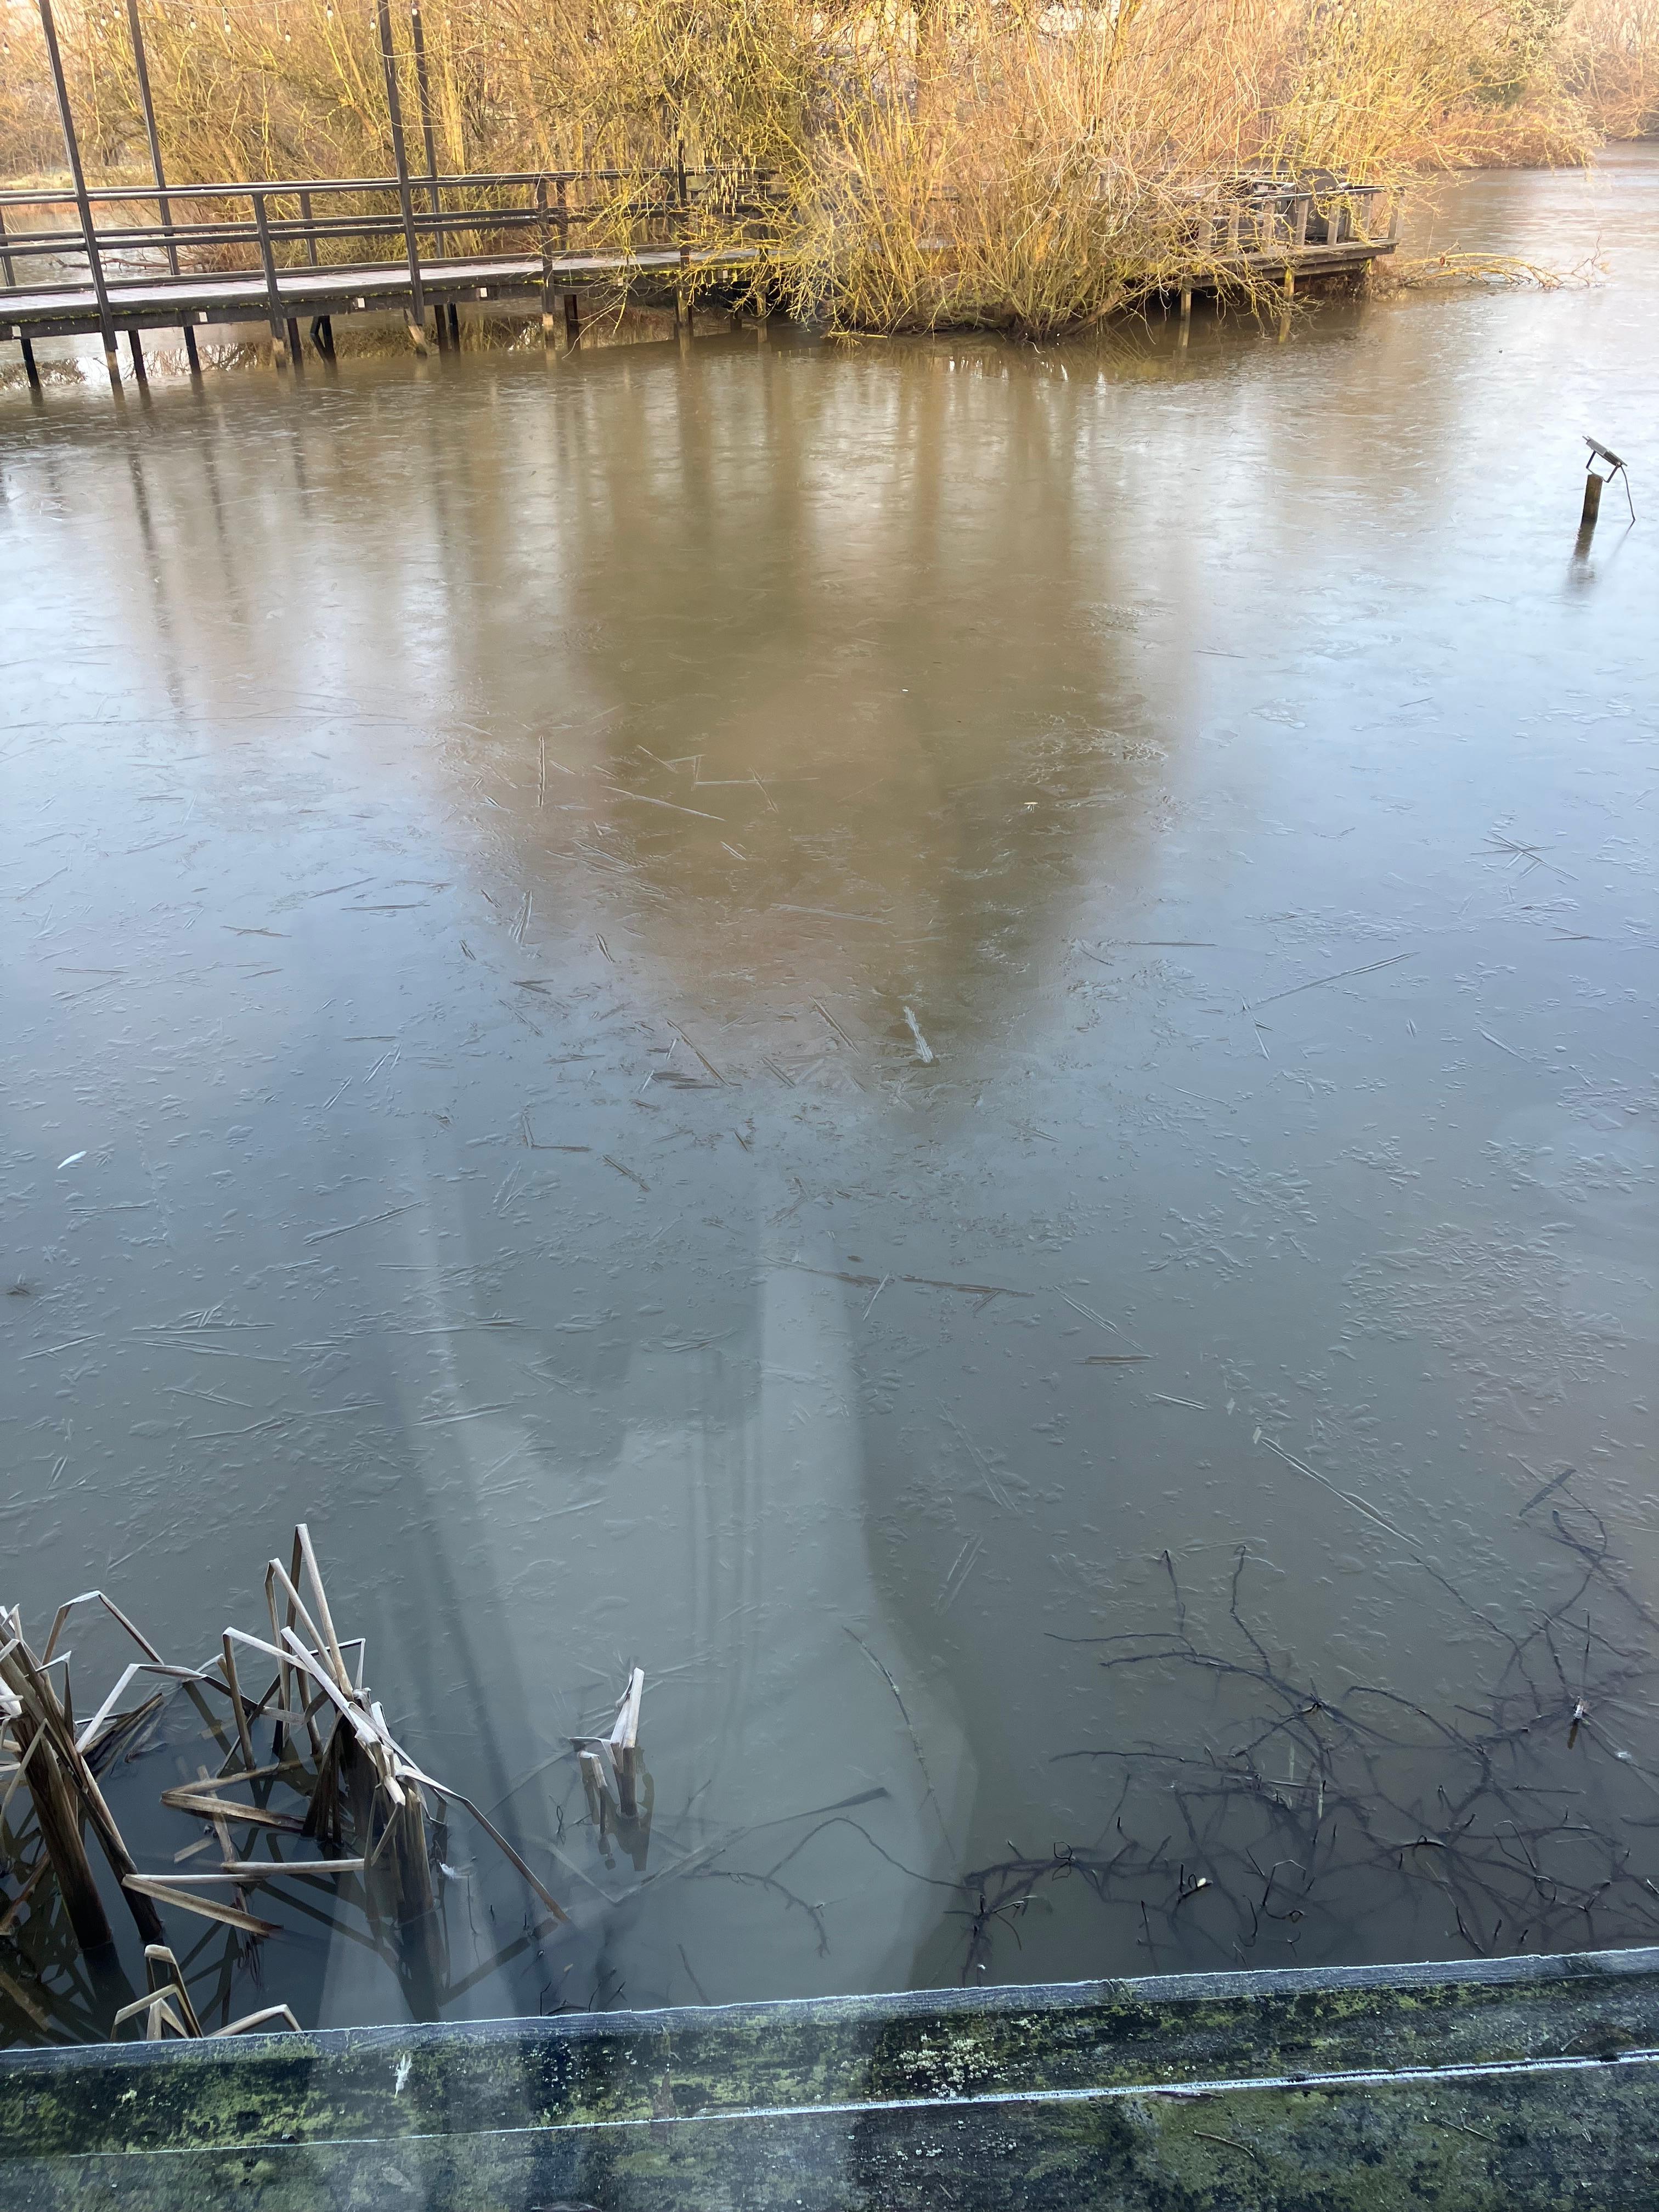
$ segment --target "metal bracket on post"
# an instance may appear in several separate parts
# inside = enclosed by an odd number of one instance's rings
[[[425,306],[395,58],[392,39],[389,0],[378,0],[377,19],[410,288],[408,331],[417,354],[423,356],[428,351],[425,321]]]
[[[1636,520],[1626,462],[1606,446],[1586,434],[1583,441],[1589,449],[1583,506],[1581,513],[1579,543],[1586,544],[1597,522],[1602,485],[1618,477],[1624,481],[1632,525]],[[1606,476],[1598,472],[1595,464],[1599,461],[1606,465]]]
[[[67,158],[70,172],[90,273],[107,369],[112,387],[118,390],[122,382],[116,348],[116,333],[67,88],[51,0],[38,0]]]

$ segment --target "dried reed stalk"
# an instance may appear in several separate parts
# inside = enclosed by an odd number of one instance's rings
[[[25,1638],[17,1610],[0,1611],[0,1729],[9,1735],[18,1761],[7,1797],[21,1781],[28,1790],[42,1845],[52,1866],[71,1924],[84,1951],[106,1951],[114,1939],[86,1850],[83,1829],[89,1824],[117,1880],[122,1882],[132,1917],[145,1942],[161,1942],[165,1932],[151,1899],[124,1887],[136,1868],[76,1736],[66,1704],[53,1685],[48,1669],[52,1648],[69,1607],[61,1610],[45,1659],[37,1658]]]

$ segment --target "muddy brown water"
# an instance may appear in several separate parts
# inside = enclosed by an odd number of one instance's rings
[[[1480,176],[1443,189],[1434,242],[1607,265],[1595,288],[1323,304],[1286,341],[1211,317],[1040,350],[969,338],[842,347],[753,333],[577,357],[489,354],[131,388],[0,394],[4,1026],[4,1590],[38,1632],[62,1597],[103,1586],[177,1659],[263,1623],[263,1565],[306,1516],[392,1727],[428,1768],[493,1808],[574,1916],[523,1942],[527,1899],[462,1818],[446,1840],[453,2016],[1228,1965],[1437,1957],[1649,1938],[1659,1917],[1654,1457],[1659,775],[1659,153],[1629,149],[1583,176]],[[259,1974],[309,2021],[397,2018],[405,1998],[345,1899],[290,1885]],[[642,1665],[653,1824],[642,1862],[593,1833],[568,1739],[606,1722],[630,1663]],[[179,1719],[109,1784],[144,1866],[162,1871],[201,1832],[155,1797],[205,1749]],[[1593,545],[1574,552],[1586,431],[1632,460],[1638,526],[1613,486]],[[91,1625],[72,1638],[83,1713],[121,1656]],[[42,1972],[22,1925],[0,1943],[13,1979]]]

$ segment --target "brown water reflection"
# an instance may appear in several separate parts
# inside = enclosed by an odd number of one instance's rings
[[[303,1512],[399,1736],[507,1820],[576,1915],[462,2001],[477,2013],[1235,1962],[1427,1955],[1637,1934],[1659,1760],[1648,1677],[1656,1117],[1650,1077],[1655,742],[1651,550],[1606,521],[1588,562],[1571,561],[1583,428],[1638,457],[1654,349],[1659,165],[1644,151],[1583,179],[1483,177],[1456,188],[1458,234],[1566,260],[1599,234],[1613,274],[1595,293],[1329,306],[1280,345],[1231,325],[1026,352],[973,341],[862,348],[723,339],[577,360],[360,364],[291,390],[257,378],[0,412],[0,526],[7,552],[7,1229],[8,1589],[31,1613],[101,1582],[180,1656],[207,1652]],[[645,1870],[596,1850],[566,1737],[596,1723],[638,1661],[656,1810]],[[1404,1849],[1470,1805],[1487,1856],[1569,1850],[1546,1881],[1593,1905],[1494,1929],[1496,1890],[1407,1873]],[[324,2019],[396,2013],[397,1983],[368,1953],[311,1931],[274,1945],[264,1980]],[[521,1920],[524,1903],[457,1828],[452,1928],[460,1950]],[[163,1865],[194,1832],[150,1814],[142,1765],[120,1784],[145,1864]],[[1302,1916],[1255,1880],[1310,1847]],[[1566,1750],[1567,1711],[1594,1686],[1596,1723]],[[1384,1728],[1375,1691],[1421,1708]],[[1069,1845],[1085,1871],[1032,1882]],[[1329,1702],[1328,1772],[1307,1768]]]

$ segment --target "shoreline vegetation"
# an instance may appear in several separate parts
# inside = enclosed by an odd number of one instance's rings
[[[770,303],[835,330],[1004,328],[1040,337],[1086,325],[1204,274],[1194,213],[1249,177],[1292,175],[1401,189],[1416,176],[1461,167],[1583,163],[1604,139],[1659,129],[1659,0],[1119,0],[1117,6],[1036,4],[1038,0],[594,0],[558,10],[526,0],[428,0],[419,11],[435,159],[441,173],[605,167],[642,179],[665,168],[753,163],[769,178],[766,220],[710,202],[692,208],[688,243],[730,244],[738,224],[760,249],[755,282]],[[374,18],[359,0],[138,0],[169,182],[390,174],[392,155]],[[118,0],[60,0],[59,21],[84,155],[94,181],[149,179],[127,8]],[[63,155],[32,0],[0,0],[0,174],[55,172]],[[422,112],[410,11],[392,10],[405,114]],[[626,245],[629,193],[616,195],[617,235],[595,243]]]

